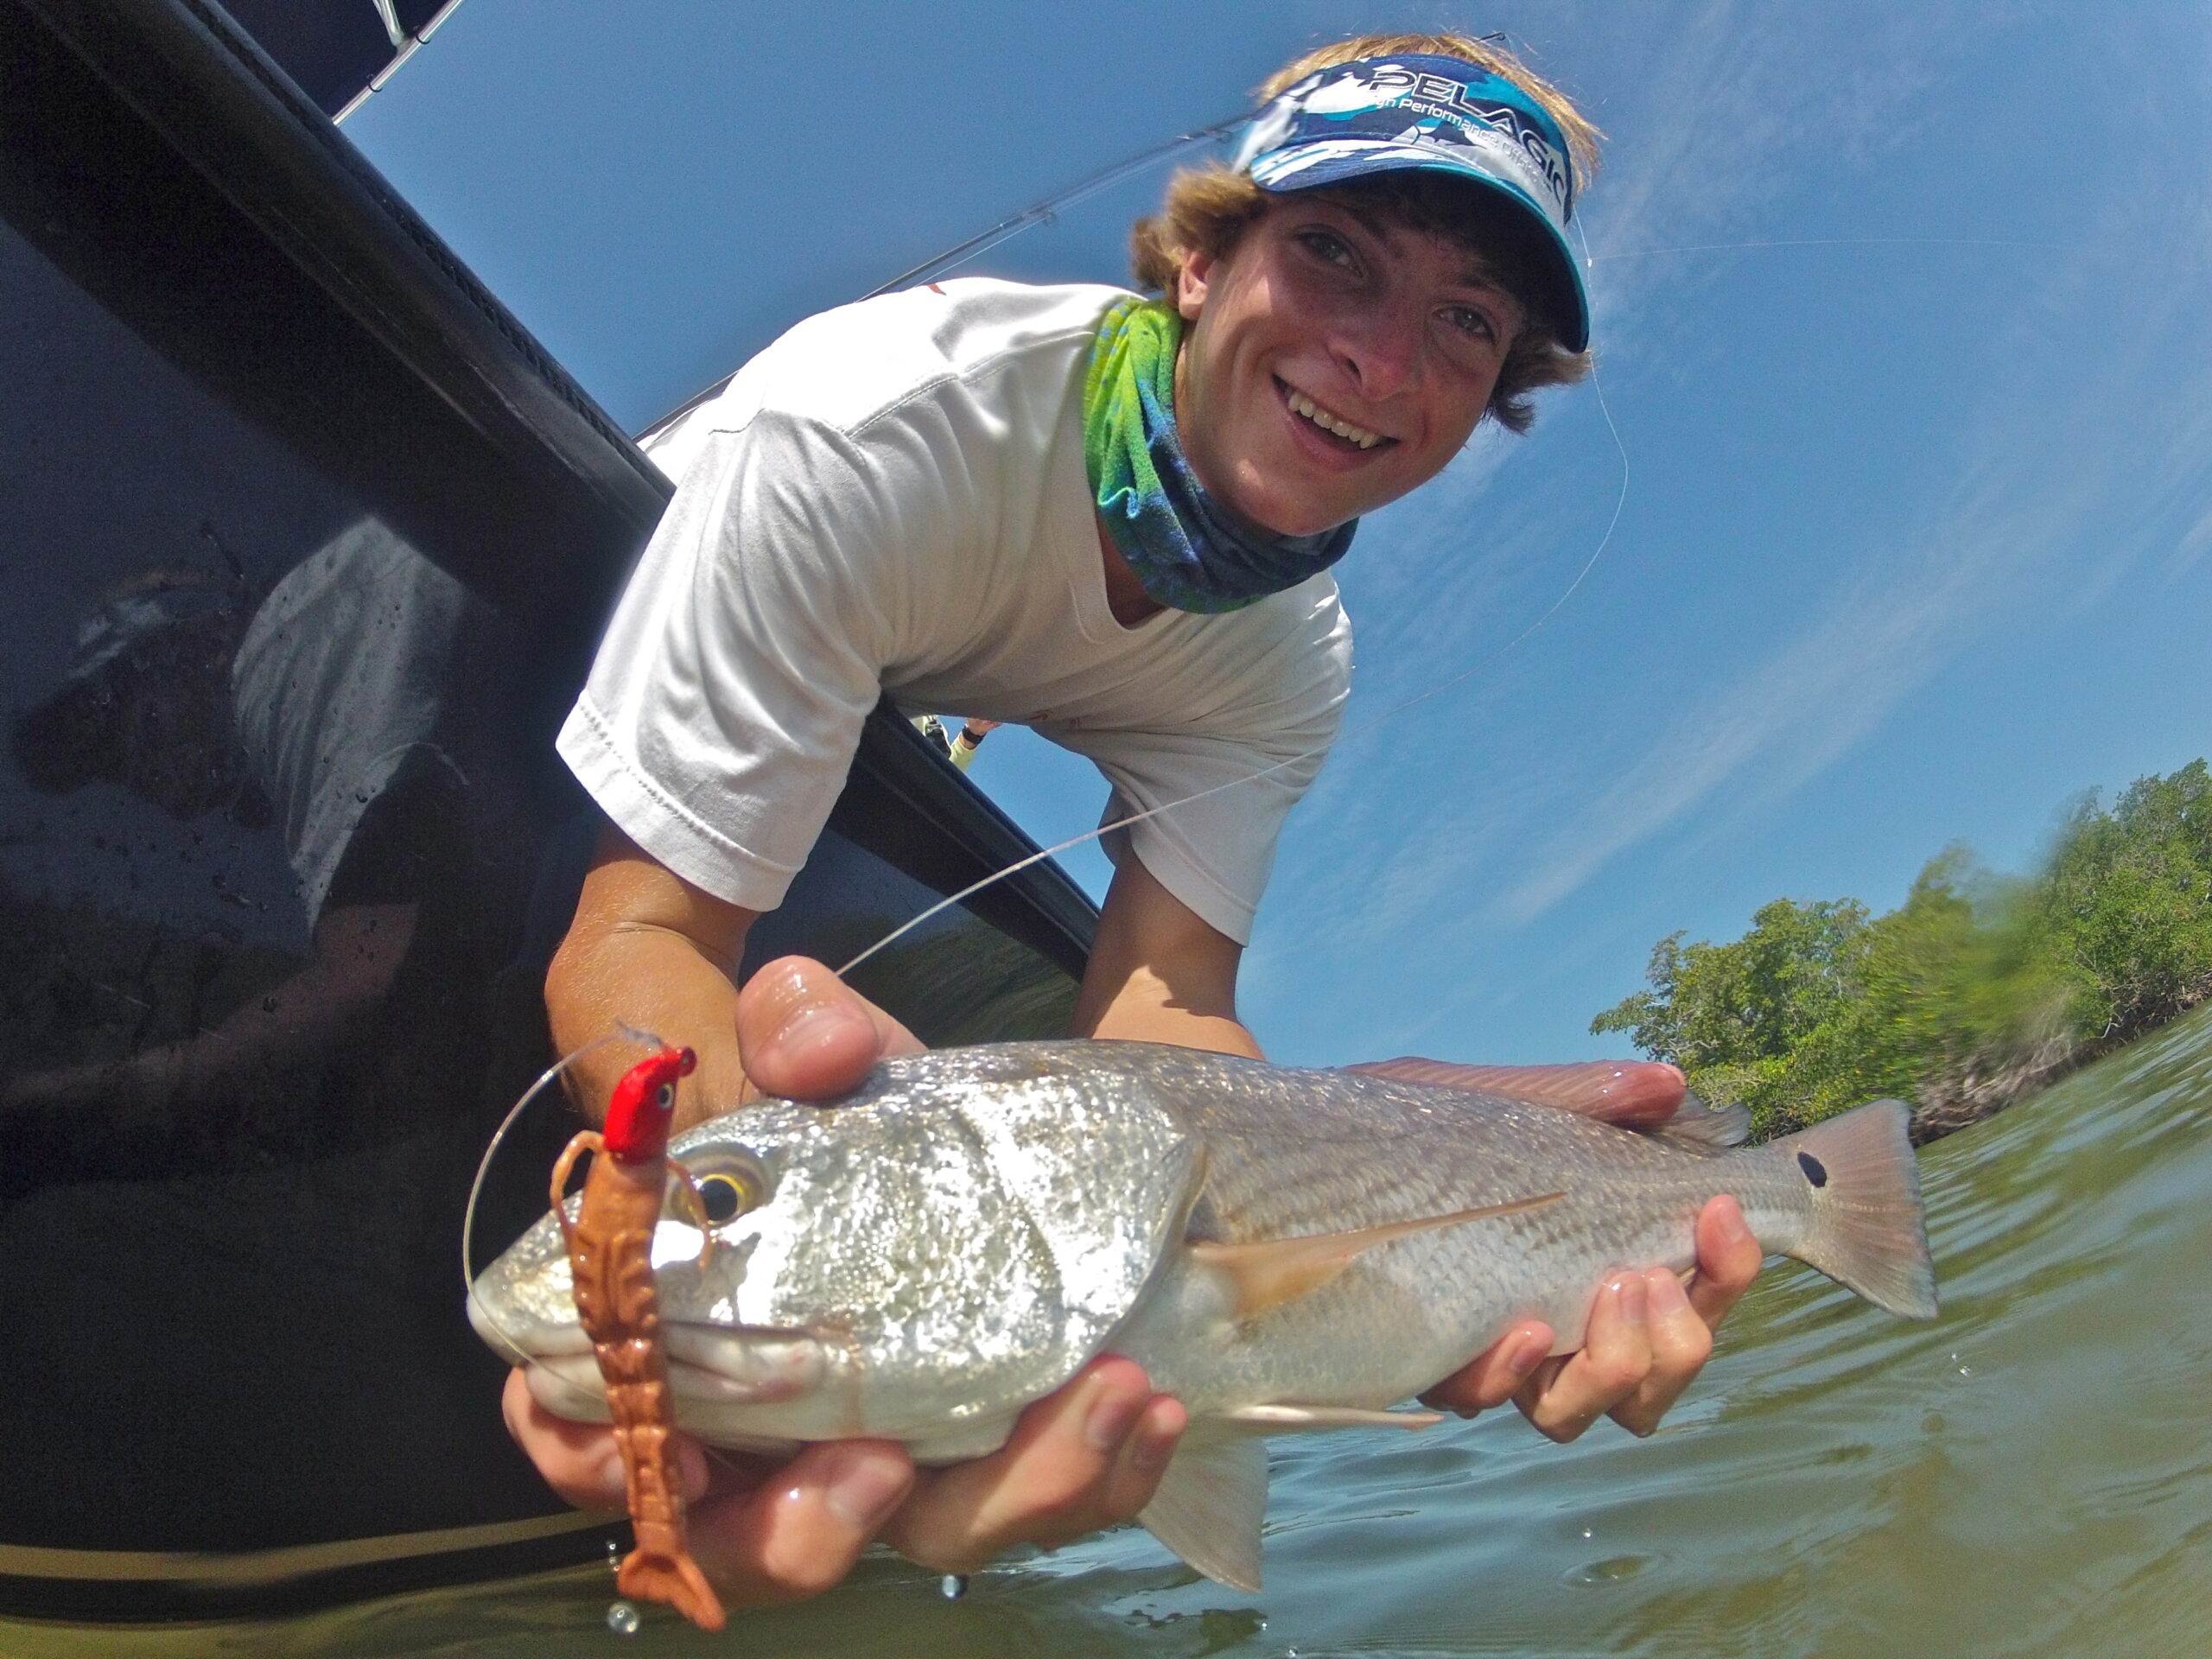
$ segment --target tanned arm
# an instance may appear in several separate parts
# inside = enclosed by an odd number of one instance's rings
[[[1255,1039],[1236,1016],[1235,992],[1242,946],[1206,924],[1131,857],[1124,859],[1109,887],[1071,1028],[1076,1036],[1154,1041],[1263,1058]]]
[[[767,1092],[817,1092],[824,1073],[857,1079],[878,1055],[917,1052],[920,1045],[897,1021],[855,997],[868,1022],[827,1012],[785,1033],[779,1046],[754,1056],[754,1068],[770,1074],[750,1078],[740,1052],[735,969],[756,912],[715,898],[674,874],[611,825],[603,831],[571,925],[548,971],[546,1000],[555,1047],[571,1053],[625,1023],[698,1053],[696,1084],[683,1092],[677,1128]],[[747,1004],[763,1027],[779,1025],[785,1001],[803,1014],[815,1007],[792,958],[762,969]],[[572,1094],[596,1119],[615,1081],[637,1058],[632,1045],[617,1043],[583,1058],[570,1071]]]

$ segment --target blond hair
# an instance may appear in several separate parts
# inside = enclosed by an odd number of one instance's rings
[[[1529,319],[1511,343],[1485,414],[1514,432],[1525,431],[1535,418],[1530,394],[1541,387],[1577,382],[1589,371],[1589,354],[1567,351],[1559,342],[1556,324],[1536,302],[1547,285],[1522,214],[1479,188],[1470,188],[1443,175],[1415,169],[1377,175],[1313,193],[1381,207],[1411,228],[1451,237],[1480,251],[1497,279],[1522,302]],[[1226,255],[1274,199],[1245,175],[1217,163],[1180,172],[1172,180],[1160,211],[1136,223],[1131,236],[1132,269],[1140,289],[1173,293],[1184,260],[1194,251],[1217,258]],[[1316,48],[1281,68],[1257,89],[1264,102],[1318,71],[1371,57],[1428,55],[1458,58],[1516,84],[1553,118],[1567,142],[1574,192],[1578,194],[1597,170],[1600,133],[1563,94],[1507,50],[1458,33],[1364,35]]]

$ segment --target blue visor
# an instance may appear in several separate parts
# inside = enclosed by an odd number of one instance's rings
[[[1245,130],[1234,164],[1269,192],[1292,192],[1391,170],[1424,168],[1472,179],[1523,210],[1546,232],[1541,245],[1555,257],[1556,321],[1562,346],[1575,352],[1587,348],[1590,312],[1580,268],[1565,238],[1574,200],[1573,171],[1565,138],[1552,117],[1521,87],[1461,59],[1431,54],[1368,58],[1317,71],[1268,103]]]

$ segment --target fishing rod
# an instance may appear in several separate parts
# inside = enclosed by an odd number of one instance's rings
[[[1188,149],[1224,138],[1252,118],[1249,111],[1190,130],[1103,167],[866,291],[853,302],[872,299],[941,276],[1034,226],[1053,222],[1060,212]],[[645,442],[686,415],[723,394],[742,368],[720,378],[655,421],[638,435],[639,442]]]
[[[1220,139],[1253,118],[1249,111],[1180,135],[1103,168],[1004,219],[987,230],[871,289],[860,299],[872,299],[941,276],[1035,225],[1054,221],[1059,211],[1107,189],[1148,167],[1205,142]]]
[[[1391,706],[1338,738],[1221,784],[1122,817],[1031,854],[937,901],[871,944],[836,970],[841,979],[887,946],[952,907],[1013,875],[1117,829],[1126,828],[1325,754],[1336,743],[1363,735],[1410,709],[1450,690],[1501,659],[1548,623],[1572,599],[1611,544],[1624,509],[1630,477],[1630,459],[1594,365],[1590,380],[1621,465],[1618,493],[1606,527],[1588,556],[1553,602],[1518,634],[1459,672]],[[865,299],[941,274],[1038,224],[1050,222],[1058,210],[1191,148],[1220,138],[1249,118],[1242,116],[1194,130],[1098,170],[869,291]],[[465,1210],[462,1233],[462,1274],[473,1302],[473,1224],[496,1152],[524,1109],[577,1060],[611,1041],[654,1043],[658,1040],[626,1026],[556,1061],[512,1107],[484,1150]],[[647,429],[646,438],[725,390],[734,375],[717,382]],[[1586,237],[1577,225],[1586,267],[1592,264]]]
[[[1103,167],[868,290],[859,298],[868,299],[943,275],[1035,225],[1052,222],[1060,211],[1189,149],[1223,138],[1251,118],[1244,112],[1183,133]],[[473,1231],[474,1220],[494,1158],[523,1111],[576,1062],[608,1044],[624,1040],[646,1046],[660,1046],[658,1038],[624,1025],[555,1061],[513,1103],[487,1142],[465,1205],[461,1243],[462,1275],[469,1301],[474,1305]],[[733,371],[652,423],[638,435],[641,443],[726,391],[738,372]],[[1038,861],[1033,858],[1007,868],[946,902],[953,902]],[[944,907],[939,904],[899,929],[901,934]],[[863,958],[899,934],[893,934],[863,953]]]

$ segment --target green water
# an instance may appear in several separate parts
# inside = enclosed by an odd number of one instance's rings
[[[295,1621],[142,1633],[0,1627],[9,1654],[592,1655],[613,1659],[690,1653],[870,1656],[1499,1655],[2190,1655],[2212,1652],[2212,1013],[2178,1024],[2002,1116],[1933,1147],[1923,1160],[1945,1312],[1932,1326],[1894,1322],[1794,1265],[1770,1271],[1731,1322],[1716,1360],[1659,1437],[1638,1444],[1607,1424],[1570,1449],[1550,1446],[1509,1414],[1419,1436],[1348,1433],[1276,1442],[1265,1593],[1246,1597],[1198,1579],[1134,1529],[981,1574],[962,1602],[942,1600],[934,1578],[890,1559],[866,1562],[842,1589],[802,1608],[737,1616],[729,1632],[709,1638],[655,1609],[634,1638],[608,1633],[604,1569],[410,1598]]]

